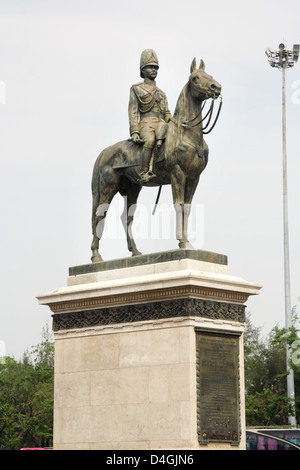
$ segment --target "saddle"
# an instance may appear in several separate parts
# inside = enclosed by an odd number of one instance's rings
[[[113,169],[119,169],[137,166],[141,165],[140,164],[140,154],[142,150],[142,146],[132,142],[129,138],[128,141],[132,150],[130,153],[130,158],[122,152],[116,156],[113,166]],[[165,144],[164,146],[164,142],[159,149],[156,145],[153,150],[151,160],[155,163],[159,163],[163,161],[165,157],[164,154],[164,150]],[[134,149],[133,144],[135,147]]]
[[[113,169],[119,169],[136,166],[140,166],[140,154],[142,150],[143,143],[135,143],[129,138],[126,146],[128,150],[127,152],[122,151],[118,153],[116,157],[113,165]],[[158,163],[163,161],[165,157],[164,155],[165,141],[166,136],[168,129],[168,124],[162,120],[157,126],[155,130],[156,142],[162,141],[162,145],[159,147],[155,144],[152,154],[150,165],[153,166],[153,163]]]

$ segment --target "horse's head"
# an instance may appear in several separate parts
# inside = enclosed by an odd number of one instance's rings
[[[220,95],[221,91],[221,85],[213,79],[213,77],[209,75],[205,72],[205,65],[202,59],[201,60],[199,69],[196,66],[196,59],[194,58],[191,65],[191,73],[189,79],[188,85],[190,89],[192,96],[197,99],[204,100],[211,98],[216,98]]]

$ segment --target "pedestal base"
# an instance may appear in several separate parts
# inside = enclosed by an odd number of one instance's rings
[[[107,271],[102,263],[69,269],[68,286],[38,297],[40,304],[49,305],[53,313],[53,325],[55,336],[55,382],[54,449],[104,449],[108,450],[143,449],[185,450],[192,449],[245,449],[243,342],[244,303],[248,296],[259,292],[260,287],[229,275],[226,256],[191,251],[182,256],[185,250],[175,250],[154,261],[148,254],[146,264],[141,263],[134,266],[121,267],[125,261],[115,262]]]

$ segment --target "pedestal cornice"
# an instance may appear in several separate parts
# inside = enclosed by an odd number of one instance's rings
[[[209,299],[224,302],[245,303],[250,295],[259,294],[260,286],[228,274],[227,256],[193,250],[176,250],[155,255],[138,256],[138,260],[126,258],[122,260],[113,260],[109,262],[93,264],[75,268],[70,268],[70,272],[77,273],[68,277],[67,286],[59,288],[37,297],[42,306],[47,304],[54,313],[123,305],[145,303],[184,298],[196,298]],[[114,264],[113,269],[105,269]],[[129,263],[129,267],[120,267]],[[207,262],[211,258],[215,262]]]

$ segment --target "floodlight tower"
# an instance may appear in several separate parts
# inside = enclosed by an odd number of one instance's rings
[[[283,163],[283,213],[284,235],[284,268],[285,290],[285,323],[286,329],[291,328],[291,310],[290,287],[289,245],[288,222],[287,182],[287,161],[286,138],[286,102],[285,79],[285,73],[286,69],[293,67],[297,61],[299,56],[299,44],[293,46],[293,50],[287,50],[284,44],[280,44],[278,51],[271,51],[270,49],[266,49],[266,53],[270,65],[282,71],[282,141]],[[294,379],[294,374],[289,364],[289,350],[287,345],[286,353],[287,361],[287,395],[295,404]],[[289,417],[289,421],[291,425],[296,425],[296,417],[294,415]]]

